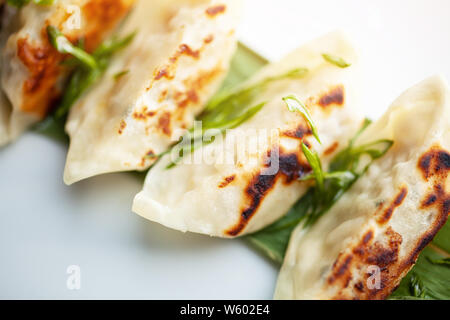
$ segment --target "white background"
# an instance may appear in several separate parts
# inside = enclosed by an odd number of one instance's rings
[[[66,150],[64,146],[39,135],[28,133],[14,144],[0,151],[0,298],[145,298],[268,299],[272,297],[277,272],[276,267],[239,240],[223,240],[172,231],[147,221],[130,212],[132,197],[141,188],[140,181],[130,174],[113,174],[94,178],[67,188],[61,181]],[[450,78],[450,0],[308,0],[246,0],[244,17],[239,34],[241,40],[270,59],[278,59],[307,40],[336,29],[346,30],[360,51],[365,71],[363,85],[365,114],[377,118],[401,92],[427,76],[438,73]],[[66,287],[66,270],[69,265],[79,265],[81,269],[81,290],[69,291]]]

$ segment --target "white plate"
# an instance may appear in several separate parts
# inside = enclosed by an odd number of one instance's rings
[[[0,151],[0,298],[69,298],[228,299],[271,299],[277,275],[276,267],[239,240],[221,240],[198,235],[179,233],[149,222],[131,213],[130,208],[133,195],[141,188],[139,180],[130,174],[115,174],[97,177],[66,188],[62,182],[65,147],[42,136],[29,133],[12,145]],[[427,76],[438,73],[450,78],[450,0],[384,0],[372,1],[350,0],[321,0],[309,1],[287,0],[246,0],[245,13],[239,34],[242,41],[271,59],[276,59],[307,40],[336,29],[342,29],[348,32],[360,50],[365,68],[365,114],[377,118],[401,92]],[[69,290],[67,268],[72,265],[79,266],[81,271],[81,286],[79,290]]]

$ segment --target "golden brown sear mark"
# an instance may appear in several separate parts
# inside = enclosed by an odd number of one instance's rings
[[[220,62],[217,66],[209,70],[199,70],[194,77],[185,79],[183,82],[185,89],[184,91],[177,91],[169,93],[167,89],[162,91],[159,98],[159,102],[161,102],[168,97],[173,100],[178,108],[173,115],[174,115],[174,120],[182,120],[187,107],[191,105],[198,105],[201,100],[200,98],[202,93],[213,80],[220,76],[223,70]],[[147,112],[145,107],[144,110],[140,112],[135,112],[132,116],[136,119],[144,120],[155,115],[155,112]],[[166,68],[162,68],[154,79],[157,80],[163,77],[172,78]]]
[[[174,78],[174,76],[170,74],[168,68],[166,67],[164,67],[158,70],[157,71],[154,77],[154,80],[159,80],[163,78],[169,79],[170,80]]]
[[[214,35],[212,34],[209,35],[203,40],[205,44],[207,44],[211,43],[214,39]]]
[[[276,180],[276,176],[272,175],[265,175],[259,174],[254,177],[245,191],[246,195],[250,198],[250,202],[249,206],[244,209],[241,213],[240,219],[238,223],[230,229],[225,232],[228,236],[236,236],[243,230],[254,213],[255,213],[266,194],[272,189],[274,185]]]
[[[186,44],[181,44],[177,53],[178,55],[178,57],[184,54],[191,57],[195,59],[198,59],[200,56],[200,50],[193,50]]]
[[[427,181],[432,181],[432,190],[424,198],[421,203],[421,207],[422,209],[435,206],[440,210],[441,215],[448,216],[450,209],[450,193],[445,189],[448,176],[450,169],[450,154],[445,150],[437,146],[433,146],[430,150],[424,153],[420,158],[418,162],[418,167],[422,174],[423,178]]]
[[[90,0],[82,8],[85,21],[89,22],[88,28],[85,32],[85,48],[88,52],[92,52],[102,40],[104,35],[108,30],[112,30],[116,25],[126,14],[128,12],[135,1],[133,0],[96,0],[94,1]]]
[[[289,184],[308,173],[312,170],[309,164],[299,151],[295,153],[286,153],[280,148],[278,164],[280,168],[276,174],[265,174],[266,168],[252,178],[245,190],[245,194],[249,203],[242,209],[239,221],[237,224],[225,232],[226,235],[233,236],[239,235],[246,226],[254,214],[258,209],[264,199],[273,188],[278,179],[282,177],[285,184]],[[272,149],[267,153],[267,159],[271,158]],[[271,167],[270,159],[266,165],[267,169]]]
[[[159,99],[158,97],[158,102],[160,103],[162,102],[167,98],[168,94],[168,90],[166,89],[164,89],[160,94]]]
[[[372,246],[366,247],[366,253],[370,253],[366,257],[367,263],[383,268],[397,261],[398,257],[399,248],[403,240],[400,234],[396,232],[389,226],[388,226],[385,232],[387,240],[387,245],[383,245],[379,242],[375,242]]]
[[[177,104],[179,108],[184,108],[191,103],[198,103],[199,99],[199,98],[195,90],[193,89],[189,89],[185,94],[183,99],[178,102]]]
[[[360,293],[364,291],[364,286],[363,282],[360,281],[358,282],[354,285],[355,290],[359,291]]]
[[[324,94],[318,99],[317,104],[322,107],[325,108],[331,105],[336,105],[341,106],[344,104],[345,96],[344,89],[343,85],[338,85],[330,90],[330,91]]]
[[[418,166],[423,175],[424,179],[427,180],[432,177],[438,177],[441,179],[446,178],[450,169],[450,154],[446,151],[437,146],[433,146],[432,148],[421,156],[419,160]]]
[[[126,128],[127,122],[126,124],[125,120],[121,120],[119,126],[118,133],[121,134],[122,134],[125,128]]]
[[[150,158],[154,158],[156,155],[154,151],[150,149],[146,154],[145,157]]]
[[[215,17],[216,15],[224,13],[226,9],[226,6],[224,5],[215,5],[217,6],[210,7],[206,9],[206,14],[211,17]]]
[[[217,186],[220,188],[224,188],[229,185],[229,184],[235,180],[236,176],[234,174],[232,175],[224,178],[224,180]]]
[[[431,206],[435,204],[438,200],[438,196],[436,194],[432,193],[432,194],[427,195],[425,199],[423,200],[421,204],[421,208],[426,208]]]
[[[141,111],[137,111],[133,112],[132,117],[136,120],[141,120],[145,121],[149,118],[153,117],[156,113],[156,111],[149,111],[147,107],[148,106],[144,106]]]
[[[310,127],[304,124],[300,124],[297,128],[293,130],[289,130],[285,131],[282,133],[284,136],[296,139],[301,139],[305,136],[313,134],[312,133],[312,131]]]
[[[171,116],[170,112],[165,112],[159,117],[157,126],[165,135],[170,136],[171,134]]]
[[[338,147],[339,145],[340,144],[336,141],[325,150],[324,153],[325,156],[328,156],[334,153]]]
[[[279,168],[278,175],[282,177],[285,184],[288,185],[302,177],[308,173],[310,173],[312,169],[308,162],[303,156],[303,154],[293,153],[288,153],[284,154],[280,152],[279,164]]]
[[[346,255],[345,257],[340,255],[333,265],[332,269],[332,273],[327,280],[329,284],[332,284],[342,277],[347,274],[344,281],[347,282],[351,278],[351,274],[349,269],[351,264],[352,259],[353,261],[353,256],[351,255]]]
[[[388,222],[392,216],[396,208],[400,206],[403,202],[407,195],[408,191],[407,187],[406,186],[402,186],[394,199],[389,206],[385,209],[383,213],[377,220],[378,224],[384,224]]]
[[[220,63],[212,69],[208,70],[202,70],[198,72],[197,77],[196,77],[192,79],[186,79],[184,82],[185,86],[194,90],[201,90],[207,85],[220,75],[223,70],[221,65]]]
[[[201,49],[197,50],[193,50],[189,45],[185,44],[181,44],[178,49],[173,56],[169,58],[170,62],[175,63],[176,63],[181,56],[184,55],[188,56],[194,59],[198,59],[200,57],[200,53]]]
[[[200,50],[194,50],[190,48],[191,47],[186,44],[181,44],[176,52],[173,56],[169,58],[169,61],[172,63],[176,63],[180,57],[180,56],[185,55],[189,56],[195,59],[198,59],[200,56]]]
[[[363,236],[362,243],[364,245],[365,245],[371,241],[374,235],[372,230],[370,230]]]
[[[158,158],[155,153],[152,149],[151,149],[146,152],[146,153],[141,159],[140,166],[143,167],[152,163]]]
[[[197,104],[200,100],[199,96],[204,89],[216,78],[221,74],[222,70],[220,65],[210,70],[204,71],[199,71],[195,78],[187,79],[184,82],[186,90],[185,92],[175,92],[174,97],[175,101],[180,110],[180,116],[184,115],[182,114],[183,110],[188,106],[192,104]]]
[[[175,65],[180,57],[180,56],[185,55],[189,56],[197,60],[200,56],[200,50],[193,50],[186,44],[181,44],[175,54],[169,58],[170,64],[162,67],[156,71],[154,78],[155,81],[165,78],[171,81],[175,77],[174,72],[175,74]]]
[[[165,78],[171,81],[175,76],[175,72],[176,64],[181,56],[184,55],[188,56],[194,59],[199,59],[201,51],[203,50],[206,45],[212,42],[214,38],[213,35],[210,35],[205,38],[203,42],[204,44],[201,48],[197,50],[193,50],[189,45],[185,44],[181,44],[176,52],[169,59],[169,64],[158,69],[155,72],[154,80],[156,81]]]
[[[36,113],[40,117],[44,117],[48,110],[52,101],[56,99],[60,93],[56,88],[55,85],[62,69],[59,64],[62,60],[62,55],[57,52],[47,40],[41,47],[31,45],[27,38],[22,38],[17,41],[17,55],[29,72],[29,76],[25,81],[23,86],[24,102],[21,108],[24,112]]]

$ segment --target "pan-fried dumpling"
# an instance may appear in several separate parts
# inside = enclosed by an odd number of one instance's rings
[[[58,27],[67,38],[74,43],[83,37],[86,50],[91,53],[99,44],[118,24],[131,8],[135,0],[60,0],[51,5],[39,5],[31,2],[19,9],[6,4],[2,16],[2,24],[0,40],[2,49],[1,54],[1,88],[3,97],[0,102],[1,115],[6,115],[0,123],[1,129],[0,145],[8,142],[16,137],[31,124],[43,119],[48,112],[53,102],[60,96],[63,84],[68,72],[61,64],[65,56],[57,52],[49,42],[46,29],[49,24]]]
[[[180,129],[191,127],[195,116],[201,111],[204,105],[221,83],[228,69],[231,58],[236,46],[235,31],[240,10],[240,2],[236,0],[155,0],[140,2],[121,30],[124,35],[137,30],[137,34],[131,44],[114,58],[107,72],[98,84],[91,89],[71,110],[66,127],[71,140],[64,176],[64,180],[68,184],[96,175],[109,172],[147,169],[156,160],[150,156],[164,152],[178,137]],[[114,76],[123,73],[120,79]]]
[[[420,252],[432,239],[448,218],[450,193],[449,175],[450,165],[450,95],[447,84],[439,77],[432,77],[413,87],[400,96],[385,115],[367,129],[356,143],[360,145],[380,139],[389,139],[394,141],[392,148],[381,158],[375,161],[368,170],[332,208],[306,232],[301,224],[293,232],[279,277],[275,295],[276,299],[384,299],[391,293],[414,264]]]
[[[360,106],[356,99],[359,80],[356,54],[344,36],[339,33],[333,33],[308,43],[278,62],[270,65],[253,77],[245,87],[299,68],[307,68],[308,72],[303,77],[286,79],[273,82],[251,103],[255,106],[262,102],[267,102],[257,114],[239,126],[228,131],[225,137],[195,150],[191,157],[186,157],[172,169],[165,169],[172,159],[170,154],[161,159],[148,173],[143,190],[134,198],[133,211],[146,218],[171,228],[222,237],[233,237],[256,231],[279,218],[304,194],[308,187],[308,182],[299,182],[298,178],[311,171],[300,147],[303,140],[321,154],[325,168],[331,159],[345,144],[361,122],[358,110]],[[308,108],[320,134],[321,146],[312,137],[310,128],[301,114],[289,111],[281,98],[294,93]],[[323,53],[333,54],[352,64],[349,68],[341,68],[323,59]],[[204,160],[199,163],[185,160],[190,158]]]

